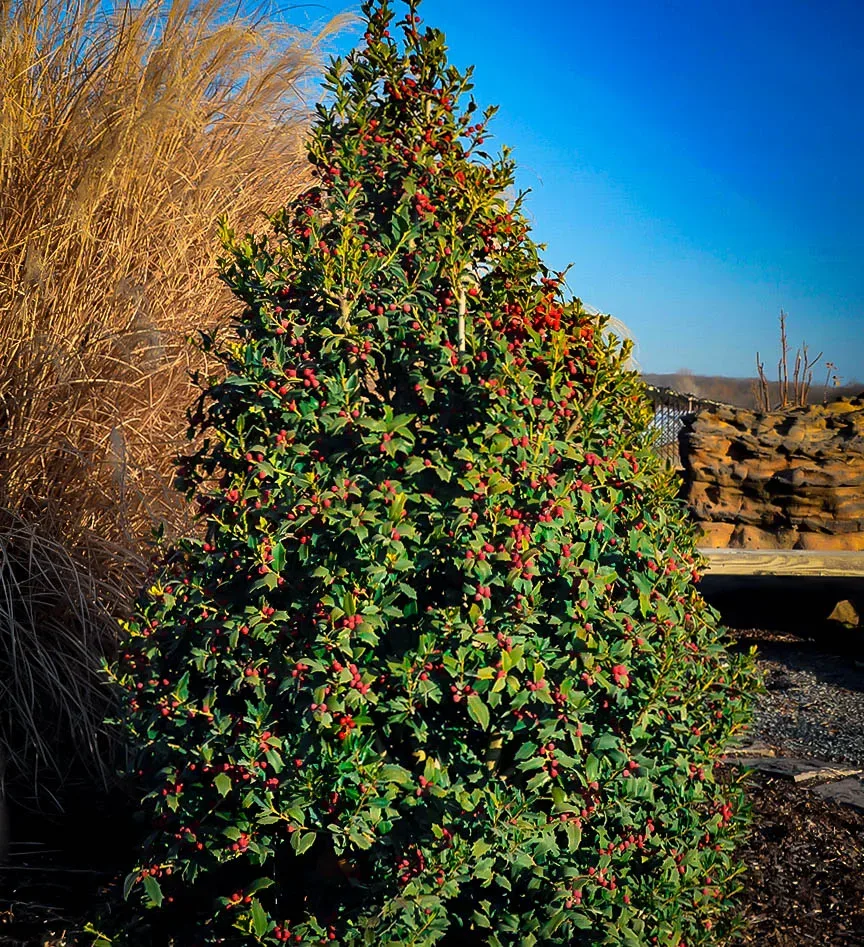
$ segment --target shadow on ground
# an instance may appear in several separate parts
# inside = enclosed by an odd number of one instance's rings
[[[840,601],[849,601],[860,615],[864,617],[864,577],[742,576],[710,575],[703,576],[700,589],[706,600],[719,611],[724,624],[734,629],[753,629],[783,632],[811,640],[832,652],[864,655],[864,629],[850,627],[828,618]]]

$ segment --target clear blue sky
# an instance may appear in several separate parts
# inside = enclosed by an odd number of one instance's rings
[[[844,380],[864,380],[864,7],[859,0],[620,0],[615,5],[581,0],[424,0],[419,11],[425,22],[446,32],[451,61],[460,68],[475,64],[475,97],[480,105],[499,104],[494,139],[514,147],[519,187],[533,189],[527,204],[537,240],[547,244],[546,262],[557,270],[572,262],[568,283],[575,296],[622,319],[637,342],[637,358],[644,371],[671,372],[683,367],[705,374],[752,376],[757,347],[770,367],[776,364],[778,314],[785,308],[792,345],[803,341],[836,363]],[[358,9],[360,5],[328,0],[291,11],[295,22]],[[356,29],[333,45],[342,53],[360,38]]]

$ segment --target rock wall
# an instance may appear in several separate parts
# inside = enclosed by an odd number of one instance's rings
[[[679,439],[684,481],[683,495],[703,530],[702,545],[712,547],[829,550],[864,550],[864,395],[831,403],[762,414],[730,406],[700,412],[687,418]]]

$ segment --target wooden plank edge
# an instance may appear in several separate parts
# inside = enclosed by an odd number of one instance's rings
[[[744,575],[760,575],[845,576],[864,576],[864,552],[850,551],[771,550],[715,548],[702,547],[697,551],[708,560],[707,571],[713,574]]]

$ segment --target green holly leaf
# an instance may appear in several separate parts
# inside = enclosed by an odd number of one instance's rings
[[[367,850],[371,848],[374,838],[356,829],[352,828],[349,832],[349,839],[356,847],[362,850]]]
[[[304,833],[296,832],[292,836],[291,843],[293,848],[298,855],[302,854],[310,848],[314,843],[317,837],[315,832],[308,832]]]
[[[253,898],[251,904],[251,912],[254,932],[256,936],[261,937],[270,929],[271,923],[269,916],[258,899]]]
[[[271,748],[266,751],[265,756],[271,770],[276,774],[282,772],[284,765],[282,757],[280,753],[274,749]]]
[[[163,894],[161,886],[155,878],[147,874],[143,880],[145,891],[149,899],[157,908],[162,906],[163,901]]]
[[[470,694],[467,700],[467,704],[469,715],[480,725],[483,730],[487,730],[489,726],[490,720],[489,710],[482,698],[475,694]]]
[[[403,767],[392,764],[385,764],[378,770],[378,777],[385,782],[394,783],[400,785],[410,785],[414,780],[411,773]]]

